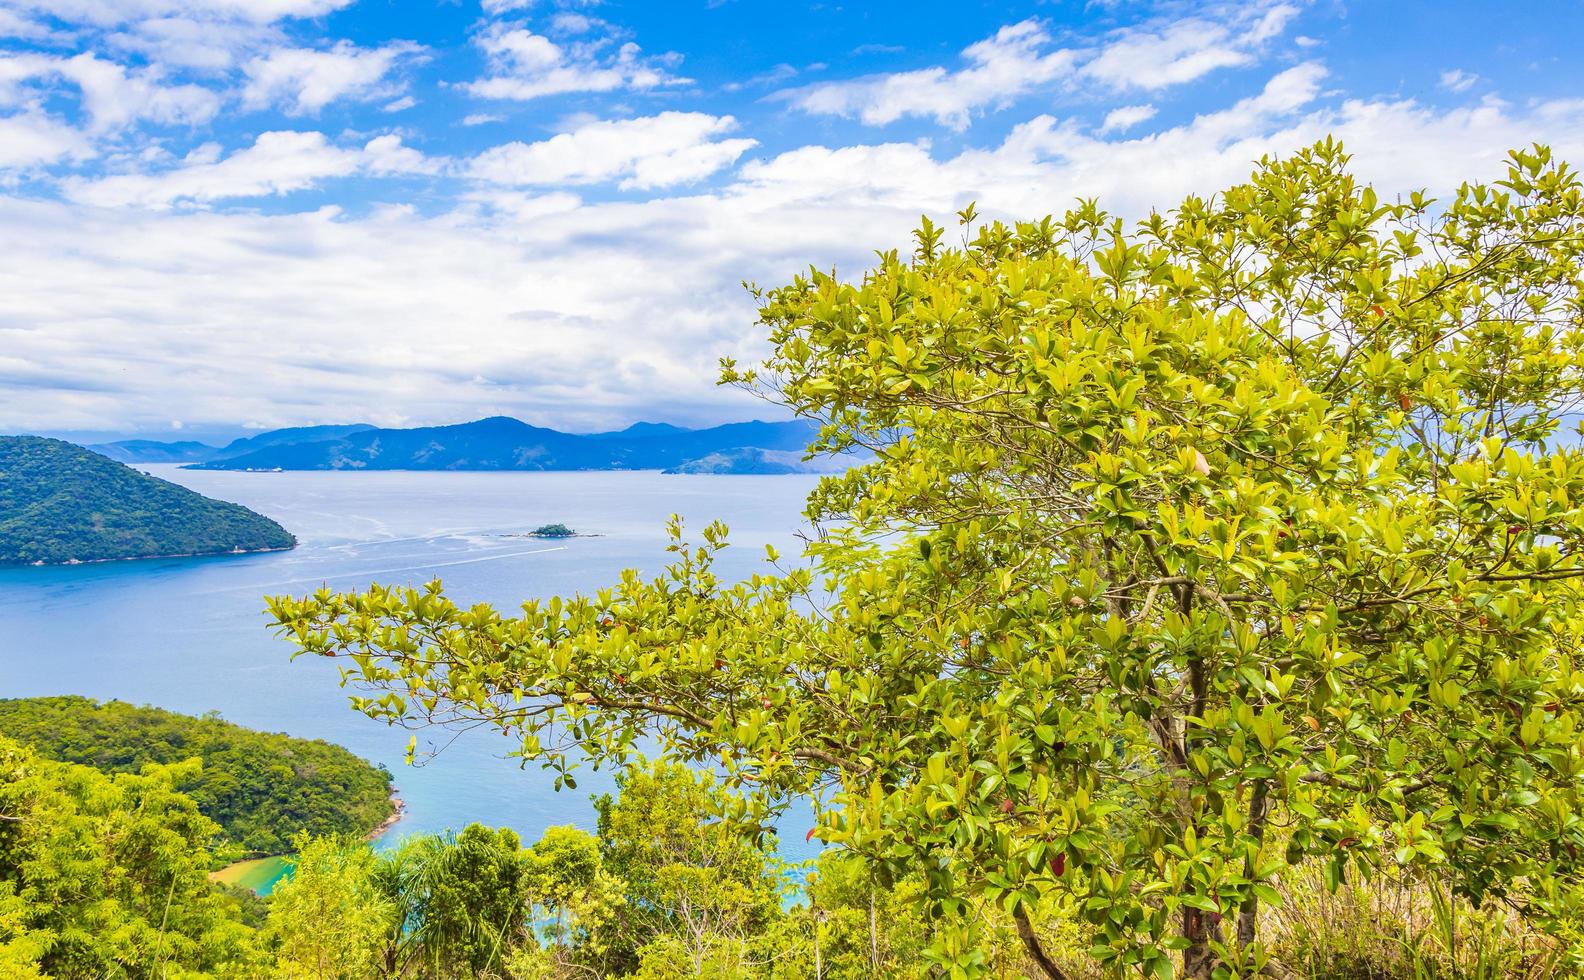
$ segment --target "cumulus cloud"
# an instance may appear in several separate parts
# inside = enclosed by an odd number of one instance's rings
[[[784,91],[778,96],[805,112],[855,118],[871,125],[885,125],[907,116],[930,118],[959,131],[965,129],[975,113],[1008,105],[1019,98],[1044,90],[1070,92],[1089,82],[1114,90],[1139,89],[1156,90],[1193,81],[1215,70],[1253,64],[1259,49],[1283,30],[1299,10],[1288,3],[1237,8],[1219,20],[1196,16],[1118,30],[1096,46],[1053,48],[1054,39],[1043,22],[1033,18],[1007,26],[962,51],[963,67],[954,71],[941,66],[813,85]]]
[[[974,109],[1016,98],[1071,72],[1078,58],[1073,50],[1042,52],[1053,40],[1040,21],[1031,19],[1001,28],[995,35],[967,47],[962,54],[966,67],[956,71],[935,67],[839,82],[824,83],[785,92],[781,96],[805,112],[858,118],[870,125],[887,124],[905,116],[927,116],[959,130],[966,127]]]
[[[332,102],[342,99],[388,98],[398,92],[387,83],[387,76],[402,62],[412,60],[424,50],[421,45],[406,41],[398,41],[375,48],[362,48],[344,40],[327,49],[277,48],[249,61],[243,68],[248,81],[242,91],[244,105],[253,108],[277,105],[293,115],[315,114]]]
[[[95,155],[88,140],[76,130],[35,112],[26,112],[0,118],[0,180],[4,180],[7,171],[18,171],[68,160],[83,160]]]
[[[1153,105],[1144,104],[1118,107],[1107,113],[1100,128],[1100,133],[1105,133],[1125,131],[1154,117],[1157,111]]]
[[[43,13],[68,22],[113,27],[153,18],[177,15],[192,15],[239,20],[262,24],[289,18],[319,17],[350,5],[355,0],[7,0],[6,5],[12,9]]]
[[[1328,92],[1322,66],[1303,64],[1273,75],[1249,96],[1154,132],[1105,136],[1076,119],[1044,114],[1025,121],[993,145],[942,152],[927,143],[807,146],[746,163],[723,187],[630,200],[584,199],[548,185],[484,186],[453,209],[427,214],[408,208],[377,208],[361,216],[326,208],[305,213],[97,207],[0,195],[0,224],[30,247],[10,258],[7,303],[0,315],[0,348],[34,381],[0,390],[0,428],[153,428],[176,416],[194,422],[368,420],[399,424],[507,413],[562,426],[601,427],[655,414],[700,422],[750,415],[758,407],[712,385],[716,356],[754,357],[763,350],[752,304],[737,284],[743,278],[774,284],[813,264],[855,276],[872,262],[874,248],[903,248],[920,211],[943,217],[974,199],[990,217],[1035,218],[1089,194],[1129,219],[1243,179],[1261,154],[1287,152],[1333,133],[1354,153],[1356,171],[1388,196],[1417,187],[1444,192],[1465,178],[1501,174],[1501,148],[1549,139],[1564,158],[1584,159],[1584,100],[1561,100],[1516,106],[1486,100],[1445,110],[1409,99],[1340,98]],[[297,133],[300,155],[324,162],[316,172],[367,173],[400,142],[343,149]],[[576,179],[596,167],[576,151],[545,148],[528,159]],[[231,155],[191,162],[213,195]],[[276,187],[253,167],[230,186]]]
[[[215,72],[229,70],[260,51],[285,44],[284,28],[304,19],[321,17],[350,5],[354,0],[0,0],[0,37],[9,33],[60,46],[72,46],[79,50],[89,43],[99,50],[130,53],[162,67]],[[41,21],[60,21],[67,29],[41,34]]]
[[[731,165],[757,142],[752,139],[717,139],[738,126],[733,118],[698,113],[668,112],[654,116],[627,120],[591,122],[546,140],[532,143],[515,142],[490,149],[476,158],[468,169],[472,177],[501,185],[573,185],[606,182],[619,179],[621,189],[654,189],[697,181]]]
[[[0,38],[49,41],[62,40],[54,31],[30,17],[17,11],[0,7]]]
[[[580,34],[589,31],[596,25],[597,21],[583,14],[571,11],[559,11],[551,19],[552,30],[567,34]]]
[[[285,43],[283,33],[276,25],[237,20],[217,20],[196,16],[175,15],[140,20],[105,34],[105,43],[108,48],[131,54],[170,68],[192,69],[205,73],[217,73],[229,70],[256,52]]]
[[[132,70],[88,52],[71,57],[27,53],[0,58],[0,101],[14,103],[47,97],[49,85],[64,84],[76,89],[93,131],[105,132],[143,121],[172,125],[189,125],[207,121],[217,113],[222,100],[213,90],[194,84],[167,84],[156,67]]]
[[[326,180],[365,172],[378,176],[435,172],[441,164],[402,144],[398,136],[378,136],[359,149],[338,148],[319,132],[273,131],[260,134],[251,146],[221,158],[218,145],[206,144],[193,151],[175,167],[155,173],[120,174],[97,178],[73,178],[62,183],[67,197],[84,204],[109,208],[133,207],[161,210],[181,204],[200,205],[230,199],[277,196],[311,188]]]
[[[386,134],[368,141],[362,151],[361,170],[374,176],[423,175],[439,175],[446,167],[449,161],[426,155],[418,149],[405,145],[401,137],[395,134]]]
[[[1459,69],[1453,69],[1441,72],[1439,79],[1440,87],[1455,93],[1462,93],[1471,88],[1479,79],[1478,75]]]
[[[562,45],[523,26],[496,21],[479,34],[475,41],[488,57],[490,72],[486,77],[464,84],[463,89],[480,98],[525,101],[552,95],[579,92],[608,92],[620,90],[646,90],[683,84],[690,80],[671,74],[668,65],[675,57],[646,58],[634,41],[618,42],[609,36]]]
[[[1157,90],[1193,81],[1215,70],[1253,64],[1259,47],[1280,33],[1299,11],[1289,4],[1279,4],[1263,10],[1252,6],[1222,21],[1193,17],[1158,25],[1122,30],[1112,37],[1096,57],[1084,64],[1084,75],[1116,89]]]

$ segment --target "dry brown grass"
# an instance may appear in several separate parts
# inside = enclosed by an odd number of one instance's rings
[[[1261,916],[1260,936],[1288,976],[1304,980],[1565,980],[1584,975],[1566,966],[1556,943],[1524,922],[1510,908],[1491,903],[1477,910],[1465,901],[1438,900],[1435,888],[1427,882],[1388,877],[1346,886],[1328,893],[1318,868],[1294,869],[1278,889],[1284,898],[1281,907],[1266,906]],[[1072,923],[1063,923],[1046,931],[1047,946],[1072,980],[1117,980],[1118,976],[1086,957]]]

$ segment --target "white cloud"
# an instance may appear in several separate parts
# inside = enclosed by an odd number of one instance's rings
[[[716,139],[737,127],[735,119],[698,113],[667,112],[654,116],[628,120],[590,122],[546,140],[530,144],[516,142],[492,148],[474,159],[468,173],[483,181],[510,186],[586,184],[619,180],[621,189],[652,189],[697,181],[729,166],[757,142],[751,139]]]
[[[1145,104],[1119,107],[1110,111],[1105,117],[1099,131],[1105,133],[1125,131],[1154,117],[1158,110],[1152,105]]]
[[[231,19],[263,24],[290,18],[319,17],[350,5],[355,0],[10,0],[8,6],[44,13],[71,23],[79,23],[108,28],[153,18],[175,15],[191,15],[221,19]]]
[[[1455,93],[1461,93],[1466,91],[1479,81],[1479,76],[1459,69],[1446,70],[1440,74],[1439,83],[1441,87]]]
[[[370,140],[363,149],[361,165],[363,171],[375,176],[420,175],[435,175],[445,170],[446,161],[439,158],[426,156],[421,151],[404,145],[400,135],[386,134]]]
[[[277,26],[248,21],[207,19],[199,16],[172,15],[140,20],[108,34],[105,41],[113,48],[142,56],[151,62],[171,67],[188,68],[206,72],[218,72],[230,69],[255,52],[283,44],[284,36]]]
[[[859,118],[869,125],[887,124],[905,116],[931,117],[958,130],[966,127],[974,110],[1009,101],[1069,74],[1076,63],[1076,53],[1066,50],[1040,53],[1052,40],[1047,30],[1037,21],[1032,19],[1001,28],[995,35],[969,46],[961,53],[968,66],[955,72],[939,67],[815,85],[783,93],[783,97],[806,112]]]
[[[0,38],[6,38],[37,41],[44,41],[58,43],[66,39],[44,25],[18,12],[0,7]]]
[[[217,144],[205,144],[186,156],[178,167],[155,173],[120,174],[93,179],[75,178],[63,182],[63,189],[69,198],[92,206],[164,209],[180,204],[205,204],[228,199],[277,196],[314,187],[325,180],[362,173],[379,176],[438,172],[443,162],[424,157],[419,151],[403,146],[399,136],[389,135],[374,138],[359,150],[337,147],[320,132],[274,131],[260,134],[252,145],[222,158]]]
[[[1069,92],[1088,80],[1115,90],[1138,89],[1155,90],[1190,82],[1218,69],[1253,64],[1259,48],[1282,31],[1299,11],[1288,3],[1240,8],[1218,20],[1198,16],[1119,30],[1095,47],[1052,48],[1053,38],[1043,22],[1032,18],[1006,27],[961,52],[966,67],[953,71],[940,66],[815,85],[784,91],[778,95],[805,112],[857,118],[870,125],[883,125],[907,116],[931,118],[958,131],[966,128],[975,112],[1002,107],[1037,91]]]
[[[1226,21],[1193,17],[1154,27],[1134,28],[1118,32],[1093,60],[1084,65],[1084,74],[1117,89],[1157,90],[1192,81],[1216,70],[1253,64],[1258,47],[1279,34],[1298,12],[1296,6],[1280,4],[1264,9],[1249,7]]]
[[[569,11],[562,11],[555,14],[550,21],[552,29],[562,33],[571,34],[579,34],[587,32],[595,26],[597,22],[585,15]]]
[[[390,113],[401,112],[414,107],[419,104],[417,99],[410,95],[403,96],[385,104],[382,108],[382,111]]]
[[[645,58],[635,42],[620,43],[613,55],[606,52],[616,42],[608,37],[562,45],[521,26],[494,22],[474,40],[488,57],[491,75],[463,85],[468,92],[482,98],[524,101],[560,93],[644,90],[686,83],[690,80],[670,74],[667,65],[675,57]]]
[[[154,67],[132,70],[88,52],[68,58],[37,54],[0,57],[0,99],[13,103],[43,94],[42,88],[58,80],[76,88],[93,131],[108,132],[142,121],[171,125],[191,125],[207,121],[219,111],[220,97],[209,89],[195,84],[166,85],[160,71]]]
[[[0,37],[14,23],[36,34],[36,18],[57,20],[68,26],[65,32],[53,32],[40,40],[59,46],[68,44],[78,51],[90,46],[101,54],[111,50],[132,53],[164,68],[189,68],[209,72],[226,71],[262,50],[286,44],[284,28],[301,18],[320,17],[350,5],[355,0],[0,0]]]
[[[386,76],[405,60],[410,60],[424,49],[413,42],[396,41],[377,48],[361,48],[345,40],[328,49],[278,48],[248,62],[243,68],[248,80],[242,92],[243,103],[253,109],[280,104],[290,115],[316,114],[329,103],[345,98],[362,99],[386,97],[396,94],[386,83]]]
[[[121,182],[68,181],[61,201],[0,194],[0,228],[29,246],[7,256],[7,301],[0,313],[0,377],[22,380],[0,386],[0,428],[160,428],[176,417],[195,425],[251,420],[272,425],[336,419],[408,424],[505,413],[560,426],[601,427],[658,415],[700,422],[753,415],[760,406],[712,384],[717,356],[751,359],[764,350],[754,308],[738,280],[781,283],[811,264],[856,277],[873,262],[873,249],[906,248],[919,212],[943,218],[973,199],[989,217],[1031,218],[1090,194],[1127,219],[1242,180],[1262,154],[1288,152],[1332,133],[1346,142],[1357,172],[1387,197],[1422,185],[1441,193],[1467,178],[1500,177],[1503,149],[1545,139],[1565,158],[1584,159],[1584,99],[1513,105],[1486,99],[1446,110],[1413,100],[1338,97],[1320,65],[1311,62],[1272,75],[1254,93],[1174,125],[1101,134],[1083,114],[1028,118],[993,145],[946,151],[927,142],[797,148],[748,163],[710,187],[609,201],[564,190],[577,182],[649,180],[664,187],[695,164],[687,153],[731,142],[720,117],[677,113],[686,123],[576,121],[564,135],[501,153],[502,178],[520,186],[475,182],[451,210],[378,206],[366,211],[223,208],[236,195],[279,194],[336,179],[450,171],[461,164],[422,155],[392,135],[341,145],[313,133],[266,134],[253,147],[228,154],[209,146],[163,171]],[[93,207],[94,194],[131,207]]]
[[[6,171],[22,170],[65,160],[81,160],[93,156],[93,151],[87,139],[75,129],[33,112],[19,114],[0,118],[0,181]]]

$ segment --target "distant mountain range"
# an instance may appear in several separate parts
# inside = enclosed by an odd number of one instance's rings
[[[124,441],[88,447],[122,462],[181,462],[194,469],[259,471],[292,470],[608,470],[659,469],[669,472],[736,474],[817,473],[840,471],[857,459],[801,459],[803,451],[819,432],[817,424],[806,421],[736,423],[695,430],[659,423],[639,423],[619,431],[576,435],[531,425],[512,418],[494,417],[456,425],[400,429],[363,425],[323,426],[277,430],[217,447],[189,442]]]
[[[222,448],[195,441],[164,442],[141,439],[89,445],[86,448],[120,462],[129,463],[198,463],[241,456],[267,447],[340,438],[363,430],[374,429],[373,425],[323,425],[272,430],[253,437],[235,439]]]
[[[277,523],[238,504],[212,499],[63,441],[29,436],[0,437],[0,565],[73,563],[117,559],[201,555],[285,549],[295,546],[295,538]]]

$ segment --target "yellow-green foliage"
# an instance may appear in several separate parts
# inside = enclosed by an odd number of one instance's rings
[[[827,423],[818,449],[872,446],[874,462],[821,482],[808,513],[827,525],[806,569],[779,569],[732,587],[711,571],[726,530],[712,525],[652,582],[633,572],[597,595],[528,602],[519,616],[450,603],[439,586],[274,599],[273,616],[306,653],[341,657],[377,719],[488,719],[564,779],[583,757],[619,762],[654,743],[671,759],[720,767],[728,783],[755,791],[751,819],[798,793],[819,801],[818,836],[861,857],[883,881],[921,880],[919,904],[936,925],[923,955],[955,977],[994,972],[995,906],[1026,936],[1028,953],[1053,977],[1065,972],[1036,938],[1042,927],[1076,908],[1088,956],[1114,970],[1205,978],[1279,971],[1277,942],[1260,923],[1294,875],[1317,875],[1332,889],[1376,873],[1420,875],[1478,904],[1507,909],[1571,942],[1584,900],[1584,665],[1580,665],[1584,458],[1560,432],[1584,395],[1584,200],[1576,174],[1541,147],[1514,153],[1497,183],[1464,185],[1449,201],[1386,198],[1350,177],[1341,148],[1329,142],[1259,166],[1249,182],[1129,226],[1086,201],[1063,217],[1010,225],[961,214],[961,247],[926,219],[911,257],[890,252],[853,282],[815,271],[759,295],[773,353],[755,369],[726,364],[724,376]]]
[[[276,952],[276,968],[283,980],[357,980],[378,976],[388,938],[396,927],[397,904],[380,889],[373,873],[377,858],[365,843],[334,838],[314,839],[302,834],[296,841],[293,874],[274,889],[270,901],[267,934]]]
[[[199,813],[193,801],[172,789],[196,765],[150,766],[141,774],[106,775],[87,767],[51,762],[6,739],[0,740],[0,975],[22,977],[39,974],[64,980],[104,978],[183,978],[260,976],[264,961],[235,899],[212,887],[207,878],[211,845],[220,828]]]

